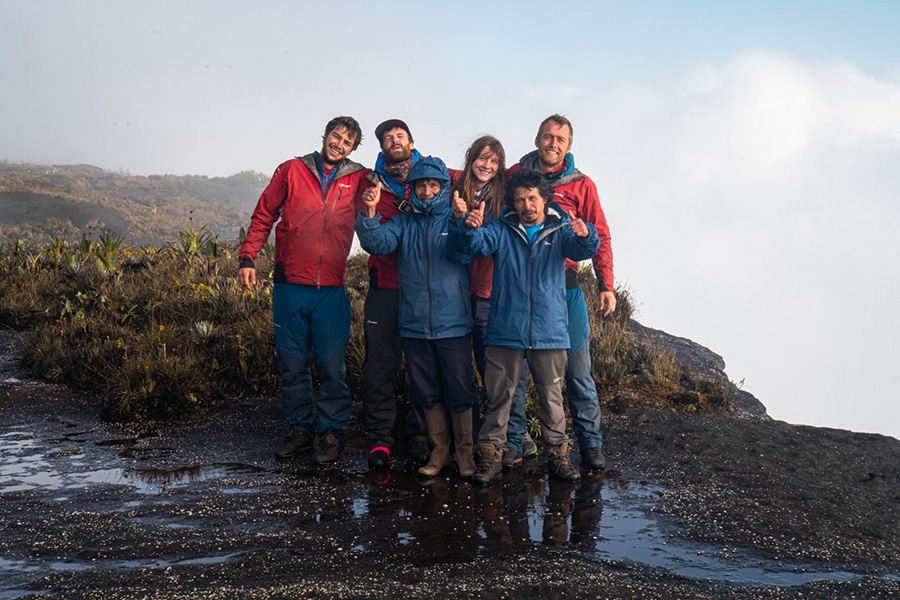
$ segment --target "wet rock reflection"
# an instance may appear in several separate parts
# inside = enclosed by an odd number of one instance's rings
[[[36,571],[159,568],[175,565],[228,563],[262,552],[304,557],[348,553],[364,561],[372,555],[390,555],[411,567],[471,564],[490,556],[507,556],[516,560],[546,551],[575,550],[572,554],[615,563],[640,564],[693,578],[781,584],[853,576],[837,572],[823,573],[770,562],[733,548],[725,555],[715,548],[678,539],[652,512],[662,490],[614,471],[583,472],[580,484],[548,480],[545,466],[537,461],[504,472],[501,480],[482,488],[449,473],[425,480],[400,458],[388,470],[369,472],[363,452],[345,452],[338,464],[317,467],[308,455],[283,464],[239,445],[221,462],[202,462],[213,453],[198,451],[192,464],[179,440],[133,435],[113,436],[61,420],[49,423],[30,423],[0,427],[0,495],[8,521],[16,524],[0,537],[0,548],[12,552],[0,568],[25,575]],[[34,506],[41,506],[41,518],[30,517]]]

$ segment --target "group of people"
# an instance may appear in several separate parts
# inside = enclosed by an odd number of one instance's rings
[[[579,261],[591,259],[597,278],[602,314],[608,315],[616,309],[610,236],[594,183],[576,168],[571,150],[573,130],[570,120],[555,114],[540,123],[533,150],[507,171],[504,148],[494,136],[479,137],[467,151],[463,170],[449,170],[441,159],[419,153],[407,123],[395,118],[383,122],[374,131],[381,150],[372,170],[347,158],[362,143],[362,129],[353,117],[338,116],[326,125],[321,150],[281,163],[260,198],[240,250],[239,282],[251,289],[257,282],[254,260],[275,226],[273,313],[275,342],[282,383],[281,399],[291,428],[275,455],[284,459],[315,448],[314,461],[321,464],[337,461],[345,444],[352,400],[345,378],[344,354],[349,338],[351,310],[342,282],[354,231],[369,256],[369,286],[364,309],[366,353],[361,384],[362,417],[370,443],[369,468],[389,467],[397,417],[396,380],[403,357],[409,378],[410,407],[404,428],[411,455],[423,476],[435,476],[450,463],[453,450],[459,474],[485,485],[538,450],[526,431],[525,386],[530,371],[540,402],[539,418],[551,477],[574,482],[582,477],[571,461],[562,392],[564,382],[583,469],[604,469],[599,401],[591,371],[589,318],[577,275]],[[474,367],[483,378],[486,401],[483,423],[475,384]],[[319,389],[315,396],[310,366],[313,355],[319,372]]]

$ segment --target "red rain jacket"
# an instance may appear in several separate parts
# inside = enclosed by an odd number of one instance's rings
[[[342,286],[349,252],[353,239],[355,218],[362,206],[358,191],[369,170],[357,163],[346,159],[334,168],[338,169],[325,193],[316,165],[314,153],[286,161],[277,168],[269,184],[263,192],[253,213],[246,237],[240,248],[239,255],[243,267],[252,266],[259,251],[267,241],[272,228],[277,220],[275,248],[275,282],[332,287]]]

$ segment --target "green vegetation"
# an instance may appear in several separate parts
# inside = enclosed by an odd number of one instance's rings
[[[182,418],[214,409],[220,403],[244,394],[277,396],[279,386],[271,323],[271,282],[263,276],[271,270],[271,245],[261,253],[257,266],[263,283],[252,292],[243,289],[236,279],[235,245],[219,243],[217,234],[191,228],[179,231],[174,244],[136,248],[125,245],[123,239],[104,232],[96,240],[85,234],[77,244],[58,239],[36,246],[17,241],[0,244],[0,326],[28,331],[24,366],[32,376],[68,385],[101,398],[109,420],[148,420]],[[626,397],[628,406],[655,406],[687,411],[731,409],[727,382],[697,378],[675,361],[672,355],[636,341],[626,328],[633,309],[629,292],[619,291],[619,307],[613,318],[593,318],[594,369],[603,403],[615,409]],[[348,384],[358,397],[364,350],[362,326],[363,301],[367,290],[366,255],[350,257],[345,284],[354,315],[347,361]],[[597,315],[595,281],[588,270],[580,276],[592,315]],[[536,414],[533,389],[529,401],[531,415]]]

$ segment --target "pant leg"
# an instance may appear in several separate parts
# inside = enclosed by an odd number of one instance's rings
[[[366,351],[361,380],[361,393],[363,418],[370,444],[374,446],[392,447],[397,413],[395,390],[397,375],[400,369],[402,346],[398,325],[399,301],[399,291],[370,288],[367,294],[364,306],[364,330]]]
[[[434,340],[434,345],[437,350],[440,368],[442,401],[449,411],[455,413],[464,412],[477,406],[477,393],[475,389],[471,339],[469,335],[465,336]]]
[[[319,388],[316,402],[317,410],[317,429],[320,436],[332,429],[342,442],[346,443],[346,430],[351,414],[352,398],[346,382],[345,354],[350,335],[351,311],[349,300],[343,287],[323,287],[316,290],[317,301],[312,308],[311,319],[312,342],[319,373]]]
[[[484,355],[484,343],[490,310],[490,299],[471,296],[473,322],[472,339],[472,347],[476,365],[483,387],[485,366]],[[481,421],[481,408],[477,398],[472,408],[473,426],[473,441],[477,442],[480,431]]]
[[[485,390],[487,398],[486,414],[479,438],[479,442],[483,444],[492,444],[498,447],[505,445],[507,441],[507,427],[509,419],[509,413],[513,395],[521,374],[524,351],[498,346],[487,346],[485,350],[486,369],[485,376]]]
[[[507,430],[507,440],[506,445],[521,453],[523,450],[522,440],[527,430],[526,397],[527,381],[529,370],[527,359],[523,361],[521,372],[512,400]]]
[[[410,338],[403,338],[403,346],[409,380],[410,402],[426,409],[430,409],[442,403],[442,385],[439,354],[433,340]]]
[[[568,313],[570,346],[568,353],[568,366],[566,372],[566,382],[568,402],[573,425],[573,431],[581,448],[602,447],[601,414],[595,382],[592,375],[590,348],[590,325],[585,301],[581,288],[565,290]]]
[[[273,289],[272,302],[275,344],[278,365],[282,381],[281,396],[283,410],[290,424],[304,430],[311,438],[315,438],[315,406],[313,396],[312,376],[310,371],[311,341],[310,317],[306,305],[309,287],[276,282]]]
[[[470,297],[472,308],[473,325],[472,336],[472,348],[477,368],[482,381],[484,380],[485,364],[484,354],[485,350],[484,344],[485,336],[490,310],[490,299],[482,298],[475,296]]]
[[[568,441],[566,434],[566,425],[562,391],[562,383],[566,369],[566,349],[545,349],[543,350],[527,350],[526,355],[530,364],[531,372],[540,401],[540,417],[543,439],[548,447],[556,447]]]

